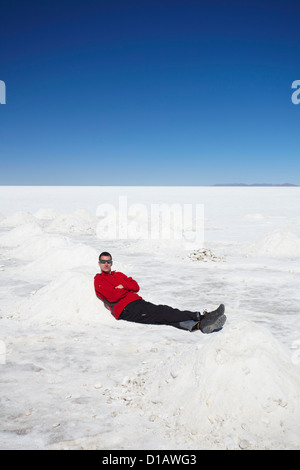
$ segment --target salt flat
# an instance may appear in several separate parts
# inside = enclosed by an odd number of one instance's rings
[[[0,378],[0,449],[241,449],[294,449],[300,447],[300,317],[299,313],[300,247],[300,188],[161,187],[1,187],[0,192]],[[114,268],[134,277],[141,286],[141,295],[147,300],[193,310],[213,309],[221,302],[225,303],[228,321],[222,331],[209,335],[190,333],[165,326],[144,326],[115,320],[94,295],[93,278],[98,269],[97,260],[100,251],[110,250],[115,261]],[[138,203],[140,211],[128,214],[131,227],[144,227],[152,204],[204,205],[204,247],[195,244],[193,250],[200,255],[191,257],[192,247],[182,246],[182,240],[121,239],[99,237],[99,205],[110,204],[119,215],[120,197],[126,198],[129,210]],[[209,254],[203,258],[202,247]]]

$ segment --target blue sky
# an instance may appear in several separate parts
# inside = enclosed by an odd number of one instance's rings
[[[292,82],[300,79],[300,6],[298,1],[217,1],[185,0],[63,1],[1,0],[0,61],[0,79],[6,83],[6,105],[0,105],[0,185],[207,185],[219,183],[300,183],[300,106],[292,103]]]

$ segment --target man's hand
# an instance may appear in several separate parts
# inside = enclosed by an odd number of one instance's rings
[[[115,289],[124,289],[124,286],[121,284],[117,286],[116,285]]]

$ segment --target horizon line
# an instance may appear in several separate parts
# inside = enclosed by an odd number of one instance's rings
[[[85,184],[74,184],[70,183],[66,184],[42,184],[34,183],[32,184],[29,183],[25,184],[0,184],[0,187],[31,187],[29,186],[38,187],[77,187],[163,187],[167,186],[174,187],[299,187],[300,185],[291,183],[248,183],[226,183],[204,184],[200,184],[196,185],[190,184],[184,185],[186,184],[177,185],[179,184],[115,184],[111,185]]]

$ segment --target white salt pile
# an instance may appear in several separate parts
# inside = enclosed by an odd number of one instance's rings
[[[87,272],[70,271],[66,271],[57,275],[54,280],[50,282],[36,292],[33,292],[29,298],[19,304],[18,311],[16,315],[19,319],[24,319],[29,323],[37,325],[45,325],[50,324],[54,326],[63,325],[82,325],[93,324],[96,326],[99,321],[103,323],[112,322],[113,318],[107,314],[103,305],[96,297],[94,293],[93,282],[93,276]]]
[[[21,225],[33,223],[35,223],[36,219],[35,218],[30,212],[26,211],[17,211],[11,215],[3,218],[1,221],[1,226],[4,227],[15,227]]]
[[[42,229],[34,222],[29,223],[25,223],[24,225],[19,225],[15,228],[11,229],[11,230],[0,235],[0,246],[7,247],[17,247],[27,242],[29,242],[35,237],[39,236],[43,234]]]
[[[55,219],[58,215],[53,209],[40,209],[34,213],[34,216],[38,219],[46,221]]]
[[[87,234],[95,234],[97,223],[97,218],[92,216],[88,211],[82,209],[74,211],[72,214],[59,215],[52,220],[46,229],[50,232],[62,233]]]
[[[288,231],[282,230],[275,230],[261,237],[253,243],[249,245],[248,252],[251,254],[283,258],[286,257],[291,257],[291,258],[300,256],[300,238],[294,234]]]
[[[246,320],[228,327],[197,348],[193,345],[161,362],[158,368],[142,375],[133,377],[124,386],[129,397],[137,394],[141,400],[132,405],[145,409],[153,421],[157,421],[169,428],[179,437],[191,438],[195,446],[214,448],[282,448],[299,446],[300,414],[300,377],[283,348],[266,329]]]
[[[14,257],[17,259],[32,261],[42,257],[53,250],[62,249],[67,248],[72,246],[72,242],[66,236],[61,236],[49,235],[45,233],[41,234],[41,232],[33,233],[31,231],[31,236],[26,239],[24,238],[20,246],[16,247],[13,253]]]
[[[50,249],[34,260],[22,268],[22,276],[27,278],[30,277],[39,277],[47,279],[52,279],[56,277],[58,273],[78,267],[87,266],[89,267],[91,271],[95,270],[95,261],[99,255],[97,250],[84,244],[78,243],[70,243],[67,247],[61,239],[61,247]]]

